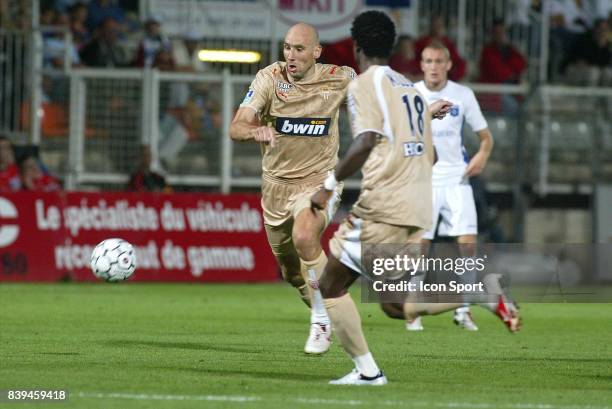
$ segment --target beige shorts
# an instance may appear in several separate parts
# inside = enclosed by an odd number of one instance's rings
[[[393,258],[405,255],[416,258],[422,256],[421,240],[424,230],[418,227],[410,226],[399,226],[363,219],[350,214],[342,223],[330,241],[330,253],[343,264],[358,273],[370,279],[381,279],[372,274],[371,268],[367,268],[365,258]],[[389,271],[385,273],[384,279],[394,280],[401,277],[406,271]]]
[[[293,251],[292,236],[293,220],[303,209],[310,208],[311,204],[310,200],[313,194],[321,187],[326,176],[291,184],[274,182],[264,177],[262,181],[262,198],[261,202],[263,210],[264,224],[270,245],[274,254],[278,257],[284,255],[289,251]],[[343,185],[339,184],[323,213],[326,227],[330,224],[339,205]]]

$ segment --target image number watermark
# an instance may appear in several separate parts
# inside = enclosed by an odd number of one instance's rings
[[[65,389],[5,389],[0,391],[0,403],[23,402],[64,402],[69,400],[69,392]]]

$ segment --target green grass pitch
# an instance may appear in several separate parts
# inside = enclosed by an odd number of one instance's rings
[[[328,380],[344,375],[353,365],[336,341],[329,353],[321,357],[304,356],[302,350],[308,331],[308,312],[289,285],[123,284],[0,284],[0,388],[65,388],[71,392],[68,403],[0,404],[4,408],[184,408],[199,407],[230,408],[422,408],[599,409],[612,407],[612,304],[523,304],[524,328],[518,335],[509,334],[493,315],[475,306],[474,314],[481,331],[472,334],[453,326],[450,314],[424,318],[425,332],[408,334],[401,321],[387,319],[375,304],[358,304],[370,349],[391,382],[385,387],[342,387],[326,385]]]

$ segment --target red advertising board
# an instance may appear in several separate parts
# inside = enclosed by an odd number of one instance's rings
[[[131,280],[142,281],[169,281],[246,282],[279,280],[278,267],[268,245],[264,229],[259,196],[252,194],[185,194],[121,193],[87,193],[79,192],[45,193],[20,192],[0,195],[0,281],[55,281],[63,279],[84,280],[96,280],[89,268],[90,253],[98,242],[111,237],[120,237],[135,246],[137,258],[137,270]]]

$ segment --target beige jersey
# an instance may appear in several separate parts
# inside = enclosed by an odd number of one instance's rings
[[[386,66],[372,66],[349,85],[348,104],[354,138],[366,132],[373,132],[381,135],[362,169],[363,177],[361,193],[352,210],[355,215],[361,218],[394,225],[419,227],[425,229],[431,228],[432,220],[432,169],[434,158],[431,131],[431,119],[426,100],[417,92],[412,83],[403,76]]]
[[[353,68],[324,64],[315,64],[315,73],[308,79],[292,83],[287,74],[286,62],[277,62],[259,71],[254,79],[246,96],[240,107],[248,107],[253,109],[260,115],[261,123],[276,127],[277,144],[272,148],[266,144],[261,144],[264,175],[282,179],[300,179],[324,174],[336,166],[339,141],[338,120],[339,108],[345,97],[348,83],[356,76]]]

